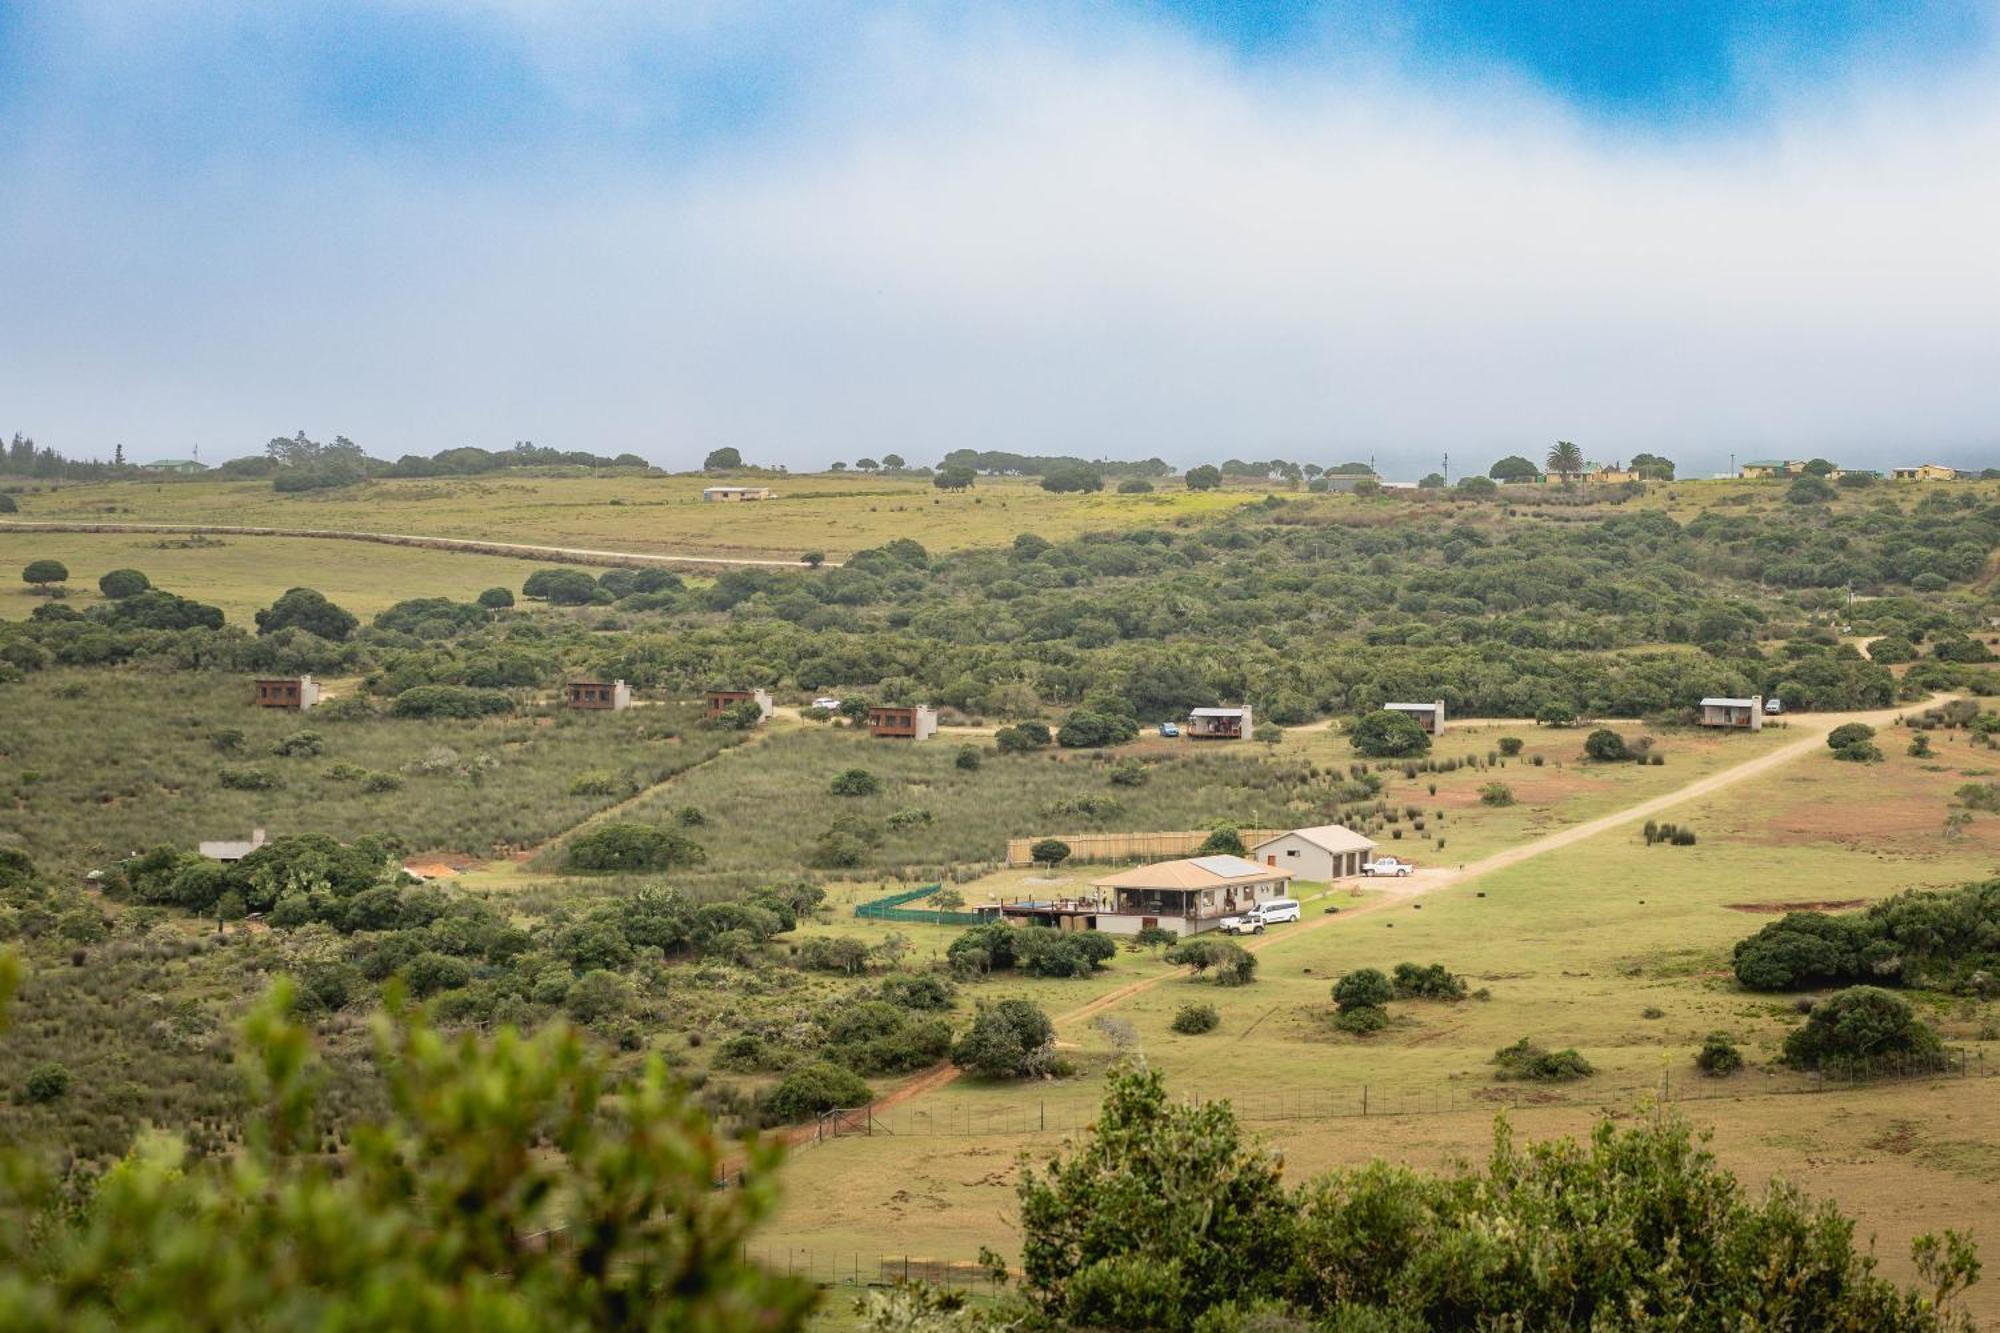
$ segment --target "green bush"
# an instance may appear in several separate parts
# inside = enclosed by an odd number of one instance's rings
[[[496,586],[482,591],[478,596],[477,601],[479,605],[490,610],[499,610],[513,607],[515,603],[515,596],[509,588]]]
[[[1355,1005],[1338,1009],[1333,1017],[1336,1028],[1354,1035],[1366,1035],[1383,1030],[1389,1023],[1389,1015],[1384,1007],[1372,1005]]]
[[[390,709],[391,716],[402,718],[445,718],[466,719],[510,713],[514,707],[513,700],[502,690],[449,684],[433,684],[410,687],[397,695]]]
[[[1633,756],[1625,740],[1620,734],[1605,728],[1601,728],[1592,731],[1587,737],[1584,746],[1585,755],[1595,762],[1628,762]]]
[[[965,744],[960,747],[954,758],[954,766],[961,771],[975,771],[981,767],[982,754],[978,746],[971,744]]]
[[[322,594],[310,588],[294,588],[288,590],[267,609],[256,612],[254,618],[259,636],[267,636],[289,628],[302,629],[319,638],[334,642],[345,641],[360,624],[355,616],[331,602]]]
[[[1097,748],[1124,743],[1136,738],[1138,731],[1137,723],[1129,718],[1080,711],[1069,714],[1056,734],[1056,743],[1063,748]]]
[[[1545,1082],[1561,1082],[1576,1081],[1595,1073],[1593,1066],[1575,1049],[1551,1051],[1523,1036],[1514,1044],[1496,1051],[1491,1062],[1497,1066],[1496,1078],[1503,1080],[1523,1080]]]
[[[1200,856],[1221,855],[1247,856],[1247,849],[1238,831],[1234,826],[1225,824],[1217,827],[1210,833],[1195,853]]]
[[[150,580],[143,572],[132,569],[114,569],[103,574],[98,581],[99,590],[105,598],[115,600],[131,597],[148,590],[152,586]]]
[[[1233,987],[1250,984],[1254,979],[1258,958],[1233,941],[1198,936],[1183,940],[1166,951],[1164,958],[1169,964],[1190,966],[1198,978],[1211,979],[1217,985]]]
[[[66,582],[69,576],[67,568],[62,562],[51,559],[40,559],[29,562],[23,569],[21,577],[24,582],[39,588]]]
[[[1875,729],[1867,724],[1856,722],[1840,725],[1828,733],[1826,740],[1827,746],[1836,751],[1860,743],[1872,741],[1876,734]]]
[[[1833,752],[1833,757],[1838,761],[1861,763],[1870,763],[1881,762],[1884,757],[1879,747],[1871,741],[1859,741],[1836,748]]]
[[[1048,838],[1036,841],[1030,848],[1030,858],[1037,864],[1049,868],[1053,868],[1069,858],[1072,853],[1071,846],[1060,839]]]
[[[1054,1027],[1043,1010],[1028,1000],[1009,999],[979,1008],[969,1029],[956,1040],[950,1053],[953,1064],[976,1077],[998,1080],[1033,1076],[1047,1069],[1053,1058]]]
[[[24,1096],[30,1104],[48,1104],[60,1100],[68,1094],[72,1081],[70,1073],[63,1064],[52,1062],[45,1062],[32,1069],[27,1076],[24,1085]]]
[[[1220,1012],[1213,1005],[1198,1002],[1181,1005],[1170,1024],[1172,1031],[1187,1035],[1196,1035],[1208,1033],[1219,1027],[1221,1020]]]
[[[273,753],[281,757],[313,757],[322,754],[325,748],[325,737],[320,733],[308,730],[293,733],[283,738],[274,745]]]
[[[1497,743],[1499,752],[1502,756],[1509,757],[1519,756],[1524,744],[1522,737],[1500,737]]]
[[[1914,1063],[1920,1065],[1939,1059],[1943,1050],[1934,1032],[1918,1018],[1908,1002],[1891,992],[1874,986],[1853,986],[1813,1006],[1804,1024],[1787,1035],[1783,1056],[1785,1062],[1798,1068],[1817,1069],[1829,1063],[1847,1068]]]
[[[826,1057],[863,1075],[890,1075],[906,1073],[936,1065],[948,1056],[952,1040],[950,1028],[944,1018],[919,1015],[885,1000],[850,1002],[836,1008],[826,1024],[826,1040],[823,1049]]]
[[[826,1111],[864,1106],[872,1100],[872,1093],[866,1081],[849,1069],[822,1059],[794,1070],[766,1095],[761,1104],[764,1117],[771,1123],[796,1123],[812,1119]]]
[[[1694,1060],[1702,1072],[1712,1077],[1724,1077],[1742,1068],[1744,1061],[1742,1054],[1726,1034],[1716,1032],[1708,1034]]]
[[[834,796],[862,797],[876,795],[881,789],[881,782],[875,775],[859,767],[847,769],[834,777],[829,788]]]
[[[1143,786],[1148,781],[1149,775],[1147,768],[1135,758],[1127,757],[1112,765],[1108,775],[1111,785],[1130,788]]]
[[[277,789],[283,785],[278,776],[264,770],[248,766],[225,766],[218,768],[216,776],[220,785],[230,790],[261,791]]]
[[[1396,998],[1457,1001],[1467,998],[1468,989],[1463,978],[1451,972],[1442,963],[1421,966],[1408,962],[1396,964],[1390,981]]]
[[[1366,714],[1356,720],[1350,731],[1350,740],[1357,753],[1374,758],[1407,758],[1429,754],[1432,739],[1415,720],[1401,712],[1383,709]]]
[[[897,973],[884,978],[877,990],[881,999],[907,1009],[942,1012],[951,1009],[954,997],[954,988],[940,977],[924,973]]]
[[[1391,979],[1378,969],[1365,967],[1347,972],[1335,982],[1332,988],[1332,997],[1336,1005],[1343,1009],[1386,1006],[1396,995]]]
[[[614,822],[590,828],[569,840],[564,858],[569,871],[585,873],[648,873],[699,865],[707,861],[707,853],[699,844],[677,831],[629,822]]]
[[[1479,791],[1481,804],[1491,807],[1506,807],[1515,804],[1515,797],[1510,785],[1496,781],[1484,784]]]

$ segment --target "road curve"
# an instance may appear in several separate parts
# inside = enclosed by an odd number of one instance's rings
[[[688,553],[645,553],[492,541],[477,539],[361,531],[237,525],[67,521],[49,522],[0,520],[0,532],[63,533],[142,533],[224,535],[348,540],[560,563],[615,566],[698,566],[808,568],[801,560],[713,556]],[[841,562],[828,560],[826,566],[838,566]]]

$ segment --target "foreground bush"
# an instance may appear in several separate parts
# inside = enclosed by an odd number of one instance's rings
[[[1169,1025],[1174,1032],[1186,1035],[1200,1035],[1214,1030],[1220,1025],[1221,1017],[1215,1006],[1205,1003],[1194,1003],[1181,1006]]]
[[[1955,1298],[1978,1276],[1971,1243],[1952,1232],[1913,1245],[1925,1292],[1904,1291],[1876,1276],[1874,1256],[1856,1249],[1850,1220],[1781,1183],[1754,1202],[1677,1117],[1625,1129],[1602,1121],[1587,1141],[1553,1140],[1520,1149],[1502,1119],[1487,1166],[1436,1176],[1378,1161],[1284,1189],[1277,1154],[1246,1139],[1226,1103],[1175,1103],[1157,1072],[1115,1071],[1097,1124],[1081,1146],[1020,1179],[1021,1290],[992,1326],[1182,1330],[1338,1330],[1342,1333],[1418,1333],[1426,1329],[1834,1329],[1913,1333],[1970,1330]]]
[[[815,1299],[808,1285],[743,1261],[744,1241],[772,1204],[773,1151],[752,1145],[742,1189],[715,1190],[725,1146],[655,1060],[604,1096],[608,1070],[571,1029],[555,1027],[528,1037],[508,1028],[489,1042],[439,1035],[415,1012],[396,1004],[374,1024],[387,1107],[378,1118],[354,1126],[338,1165],[319,1153],[319,1070],[307,1032],[288,1018],[293,989],[282,981],[245,1021],[245,1058],[259,1107],[241,1147],[226,1160],[192,1158],[178,1137],[157,1131],[142,1138],[82,1205],[58,1206],[59,1181],[16,1156],[0,1174],[0,1213],[44,1218],[44,1226],[0,1228],[0,1328],[29,1333],[95,1328],[539,1330],[603,1328],[801,1329]]]
[[[1737,982],[1753,990],[1779,991],[1861,983],[1934,987],[1978,993],[2000,969],[2000,879],[1942,891],[1912,890],[1875,903],[1859,913],[1838,915],[1816,912],[1792,912],[1737,943],[1732,955]]]

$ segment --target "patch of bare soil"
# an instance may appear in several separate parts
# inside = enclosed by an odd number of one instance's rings
[[[1810,900],[1740,903],[1724,904],[1727,909],[1746,913],[1779,915],[1792,912],[1815,911],[1838,911],[1854,909],[1865,905],[1866,899],[1849,899],[1845,900]]]

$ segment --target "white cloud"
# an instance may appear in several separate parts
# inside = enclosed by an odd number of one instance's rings
[[[73,138],[15,160],[35,213],[0,223],[0,281],[15,295],[0,343],[0,397],[19,427],[74,451],[235,453],[280,430],[341,431],[386,454],[523,438],[685,464],[722,442],[798,467],[892,449],[926,460],[957,445],[1175,458],[1380,456],[1416,473],[1448,448],[1456,472],[1571,437],[1605,460],[1649,448],[1710,468],[1735,452],[1991,462],[2000,419],[2000,94],[1992,77],[1823,89],[1758,128],[1671,140],[1595,129],[1513,83],[1420,87],[1337,51],[1292,65],[1245,65],[1152,30],[1032,21],[921,21],[906,17],[828,34],[773,122],[665,156],[578,142],[442,164],[419,152],[366,150],[303,120],[283,126],[295,151],[219,150],[176,179],[111,177]],[[611,69],[597,31],[552,30],[536,15],[537,59],[561,71]],[[628,81],[605,92],[616,103],[644,93]]]

